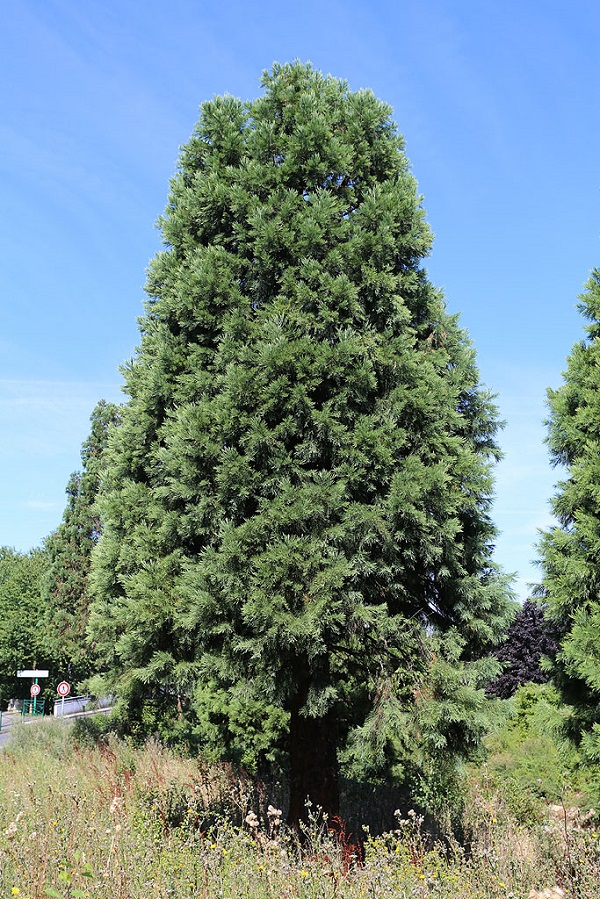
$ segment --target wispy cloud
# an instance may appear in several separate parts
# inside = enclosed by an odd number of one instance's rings
[[[5,380],[0,380],[0,459],[19,459],[19,467],[25,462],[23,455],[34,457],[50,457],[71,451],[81,443],[87,433],[90,416],[96,403],[103,398],[119,402],[123,400],[117,384],[81,382]],[[78,464],[77,449],[73,460],[75,468]]]

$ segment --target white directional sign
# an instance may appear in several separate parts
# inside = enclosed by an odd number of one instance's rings
[[[17,671],[17,677],[22,678],[47,678],[49,675],[49,670],[28,669]]]

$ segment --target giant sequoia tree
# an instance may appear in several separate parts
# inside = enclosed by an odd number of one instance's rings
[[[572,706],[572,734],[578,740],[582,738],[584,747],[594,762],[600,760],[600,270],[592,273],[579,307],[588,322],[584,339],[575,344],[569,358],[562,387],[549,393],[550,416],[548,440],[552,461],[564,471],[565,477],[559,482],[551,506],[558,523],[543,535],[540,546],[541,565],[544,575],[539,589],[547,608],[547,614],[554,622],[562,638],[553,673],[565,701]]]
[[[303,816],[306,794],[330,811],[337,810],[337,750],[369,743],[384,765],[403,752],[402,716],[426,694],[425,681],[443,634],[452,637],[445,657],[463,671],[452,702],[437,707],[438,746],[461,748],[461,700],[481,677],[479,662],[507,624],[507,590],[492,561],[491,465],[497,454],[495,409],[479,383],[473,348],[421,267],[432,240],[390,108],[366,91],[351,93],[345,83],[295,63],[276,67],[263,77],[264,94],[249,104],[224,95],[204,104],[194,133],[182,151],[162,226],[165,247],[150,267],[140,349],[125,373],[129,399],[110,456],[101,498],[105,530],[94,555],[95,593],[91,632],[110,671],[111,683],[133,715],[152,708],[188,724],[207,748],[247,763],[281,750],[289,762],[292,819]]]

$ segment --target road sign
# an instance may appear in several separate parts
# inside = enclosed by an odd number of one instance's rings
[[[57,687],[57,691],[60,697],[65,697],[69,694],[70,690],[70,686],[67,682],[63,681],[64,682],[59,683]]]
[[[25,669],[27,670],[17,670],[17,677],[22,678],[47,678],[49,674],[49,670]]]
[[[41,689],[40,685],[36,683],[37,684],[32,684],[30,688],[30,694],[32,697],[36,697],[40,694]]]

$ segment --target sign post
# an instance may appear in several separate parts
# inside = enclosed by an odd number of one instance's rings
[[[69,694],[70,690],[70,685],[67,681],[63,681],[57,685],[57,691],[61,699],[61,710],[60,714],[64,717],[64,703],[65,697]]]

